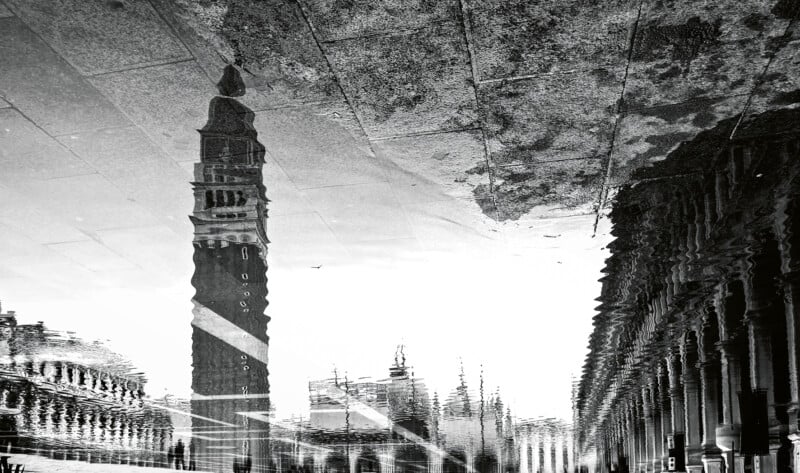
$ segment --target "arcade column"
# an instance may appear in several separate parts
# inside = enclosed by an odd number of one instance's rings
[[[741,446],[741,420],[739,394],[742,390],[742,383],[741,362],[739,354],[741,350],[739,336],[736,332],[736,321],[741,321],[743,308],[736,300],[737,294],[731,289],[732,285],[724,283],[717,286],[714,298],[714,305],[718,320],[719,341],[717,343],[720,359],[722,418],[722,423],[717,427],[716,434],[717,446],[722,450],[726,465],[726,471],[744,472],[744,459],[740,454],[736,453]],[[738,289],[739,285],[732,288]]]
[[[667,470],[681,472],[685,471],[685,453],[684,449],[685,445],[685,417],[683,392],[683,387],[681,382],[682,374],[681,358],[679,353],[671,353],[667,358],[669,390],[669,395],[671,407],[671,430],[670,434],[667,438],[668,462]]]
[[[770,427],[777,426],[778,422],[774,415],[775,403],[773,382],[774,378],[772,363],[772,343],[769,326],[772,306],[767,293],[758,283],[759,276],[747,271],[744,276],[747,309],[744,319],[747,326],[749,361],[749,376],[752,392],[750,401],[752,405],[749,409],[752,421],[742,428],[749,439],[744,445],[749,453],[753,453],[753,460],[756,473],[777,473],[777,452],[779,445],[771,439]],[[751,267],[753,271],[759,270]]]
[[[800,472],[800,392],[800,346],[800,292],[800,199],[788,197],[777,200],[775,214],[775,225],[781,259],[782,287],[784,299],[789,387],[790,391],[790,401],[786,408],[789,428],[788,437],[792,444],[792,466],[794,472]],[[797,156],[797,141],[786,145],[789,155]]]
[[[702,452],[700,398],[700,384],[696,366],[697,360],[697,347],[694,335],[690,330],[682,339],[681,350],[681,368],[684,391],[684,410],[686,431],[685,436],[686,470],[691,473],[701,473],[703,469],[702,458]]]
[[[716,440],[716,430],[719,422],[718,415],[719,409],[718,386],[720,382],[719,362],[717,358],[716,342],[718,334],[716,323],[716,315],[710,306],[703,312],[701,324],[698,333],[698,365],[700,369],[700,377],[702,397],[702,410],[703,434],[702,445],[703,451],[702,460],[706,473],[723,473],[723,459]]]

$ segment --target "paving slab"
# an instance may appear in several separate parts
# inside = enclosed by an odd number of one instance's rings
[[[8,0],[8,4],[24,22],[64,58],[83,74],[95,74],[156,63],[187,59],[191,57],[148,2],[135,1],[71,0],[52,2],[45,0]]]
[[[197,64],[191,62],[166,65],[107,74],[90,78],[91,82],[106,95],[170,157],[177,161],[195,161],[199,155],[200,137],[196,130],[202,128],[207,120],[209,99],[217,95],[217,90]]]
[[[413,133],[459,129],[474,126],[477,120],[476,105],[466,44],[458,22],[435,24],[427,29],[408,34],[362,38],[337,42],[326,46],[331,62],[348,98],[353,105],[370,138],[394,136]]]
[[[636,0],[616,0],[592,3],[578,0],[550,0],[538,1],[516,0],[467,0],[477,66],[481,80],[495,79],[526,75],[580,70],[587,71],[600,67],[617,66],[625,63],[630,36],[633,31],[640,1]]]
[[[59,135],[76,132],[131,124],[128,120],[72,67],[57,54],[17,17],[0,19],[0,95],[51,135]]]

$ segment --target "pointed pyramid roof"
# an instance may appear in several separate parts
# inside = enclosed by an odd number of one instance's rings
[[[232,65],[228,64],[223,71],[223,76],[217,84],[220,95],[230,97],[240,97],[245,95],[246,89],[244,82],[238,70]]]

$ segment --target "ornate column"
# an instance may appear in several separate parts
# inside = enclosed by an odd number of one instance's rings
[[[357,467],[357,459],[361,452],[361,449],[357,447],[351,449],[348,456],[349,462],[349,473],[356,473]],[[282,455],[278,457],[280,462],[282,459]],[[281,469],[279,464],[279,470]]]
[[[685,440],[686,468],[689,473],[699,473],[703,470],[702,459],[702,450],[700,432],[700,420],[701,416],[700,407],[700,399],[699,378],[696,367],[697,357],[696,351],[697,349],[693,334],[690,332],[683,337],[681,346],[682,378],[684,390]]]
[[[653,386],[652,381],[647,380],[642,387],[642,402],[645,425],[645,451],[646,471],[650,472],[654,471],[654,462],[656,461],[655,430],[656,428],[654,419],[653,392]]]
[[[685,425],[684,392],[683,387],[681,382],[682,376],[680,351],[673,348],[673,352],[667,358],[669,390],[669,394],[671,410],[671,434],[673,447],[682,450],[685,444]],[[676,471],[685,471],[685,453],[682,459],[678,459],[676,463]]]
[[[544,433],[542,441],[544,448],[544,452],[543,473],[553,473],[552,454],[553,443],[553,439],[552,432],[548,430]]]
[[[714,305],[718,320],[719,341],[717,345],[720,354],[721,382],[722,423],[718,426],[716,431],[717,445],[722,451],[726,466],[726,471],[744,472],[744,457],[736,452],[741,448],[741,420],[739,402],[739,394],[742,390],[741,363],[739,355],[739,341],[736,336],[735,329],[735,320],[740,320],[743,315],[744,309],[743,305],[737,303],[736,295],[730,288],[739,288],[722,282],[716,289],[714,300]]]
[[[702,321],[698,331],[698,366],[700,370],[700,375],[702,399],[702,411],[703,433],[702,446],[703,450],[702,459],[705,469],[705,473],[722,473],[723,459],[716,440],[716,431],[718,424],[718,412],[719,408],[718,387],[720,374],[717,356],[716,343],[718,332],[715,315],[712,308],[707,307],[702,316]]]
[[[775,216],[775,232],[778,237],[779,249],[781,258],[782,287],[784,296],[784,300],[790,392],[790,404],[786,407],[789,427],[788,437],[792,444],[793,472],[800,472],[800,364],[800,321],[800,248],[800,204],[796,198],[785,197],[777,200]],[[786,144],[786,150],[796,155],[797,149],[797,141]]]
[[[620,471],[621,465],[624,461],[624,451],[622,436],[620,429],[619,412],[615,409],[609,417],[607,430],[611,439],[611,443],[612,469],[615,471]]]
[[[529,437],[529,433],[524,430],[522,430],[520,437],[520,473],[531,473],[528,467],[528,463],[529,455],[528,457]]]
[[[661,422],[660,441],[661,454],[660,471],[668,471],[668,458],[667,439],[670,434],[672,429],[671,422],[672,418],[668,376],[667,368],[662,361],[659,365],[657,376],[657,385],[659,397],[658,402]]]
[[[575,473],[574,445],[574,427],[568,431],[567,441],[568,457],[568,463],[567,465],[568,473]]]
[[[772,299],[774,294],[774,289],[771,285],[763,263],[763,255],[760,248],[753,248],[753,258],[748,261],[747,269],[743,274],[745,298],[747,308],[744,319],[747,325],[748,335],[749,371],[751,387],[754,393],[763,393],[766,399],[766,419],[760,419],[756,412],[764,407],[754,405],[752,409],[758,423],[766,421],[768,429],[761,429],[759,436],[768,435],[769,453],[762,451],[754,456],[754,461],[761,473],[777,473],[777,452],[780,444],[773,438],[772,429],[780,424],[775,417],[774,377],[772,363],[772,341],[770,333],[769,320],[774,310]],[[756,443],[764,442],[763,438],[755,437]]]
[[[555,463],[553,467],[555,473],[564,473],[563,456],[563,437],[561,429],[558,429],[555,433],[554,437],[553,446],[556,454],[555,457]]]
[[[648,470],[648,463],[650,459],[648,454],[647,441],[647,425],[643,394],[641,390],[634,391],[634,419],[637,438],[637,459],[636,472],[646,473]]]
[[[635,402],[634,398],[629,398],[626,402],[626,425],[629,456],[628,466],[631,473],[639,471],[638,467],[640,460],[640,456],[638,448],[638,427],[637,429],[638,420],[636,413]]]

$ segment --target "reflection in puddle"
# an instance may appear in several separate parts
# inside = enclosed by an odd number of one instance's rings
[[[616,240],[612,243],[587,361],[576,400],[580,451],[596,456],[585,465],[602,472],[619,471],[787,472],[800,470],[800,444],[798,440],[798,318],[797,313],[800,170],[800,113],[796,110],[776,110],[740,121],[738,117],[726,120],[679,147],[667,159],[637,173],[638,183],[621,188],[611,215]]]
[[[574,394],[577,428],[560,418],[516,419],[498,390],[486,388],[482,371],[478,385],[469,387],[463,370],[453,375],[453,389],[441,397],[416,376],[403,345],[397,347],[387,372],[357,379],[335,369],[329,378],[308,381],[308,418],[277,419],[270,397],[267,300],[267,192],[261,176],[266,154],[253,125],[254,112],[237,100],[246,92],[237,68],[227,66],[210,105],[208,121],[201,130],[201,158],[194,168],[193,248],[192,393],[190,397],[156,400],[145,393],[146,377],[123,358],[98,343],[88,343],[71,334],[48,331],[43,324],[18,325],[14,312],[0,313],[0,473],[23,465],[42,472],[55,467],[45,461],[74,461],[66,468],[75,472],[97,463],[108,469],[145,467],[214,472],[392,473],[571,473],[586,468],[609,472],[686,471],[720,473],[726,468],[768,473],[788,471],[798,418],[796,291],[798,215],[798,113],[791,110],[769,112],[748,121],[728,120],[678,148],[668,159],[633,175],[635,183],[620,189],[611,215],[615,232],[584,374]]]
[[[146,381],[142,374],[133,372],[126,360],[97,343],[87,343],[71,335],[51,332],[41,323],[33,325],[17,325],[14,312],[0,313],[0,430],[0,453],[30,453],[62,459],[142,465],[166,465],[164,446],[173,432],[173,425],[167,412],[146,402],[143,388]]]
[[[478,387],[469,387],[463,372],[453,376],[454,388],[444,399],[429,390],[407,362],[404,346],[398,346],[386,376],[354,379],[335,370],[332,377],[308,382],[308,418],[276,419],[271,403],[268,365],[267,266],[267,196],[262,179],[265,151],[253,126],[254,113],[236,99],[244,94],[244,84],[235,67],[227,66],[218,85],[220,95],[210,101],[208,121],[201,130],[201,161],[195,164],[193,185],[195,204],[190,218],[194,228],[194,253],[192,341],[192,397],[156,400],[144,394],[145,377],[121,357],[97,343],[85,343],[70,335],[46,331],[43,325],[16,325],[14,313],[2,315],[0,426],[2,460],[44,470],[54,468],[43,459],[101,463],[106,467],[143,467],[215,472],[291,472],[370,473],[539,471],[549,473],[572,470],[574,463],[568,424],[552,419],[515,421],[499,393],[485,388],[482,372]],[[67,468],[79,472],[85,463],[71,462]]]

